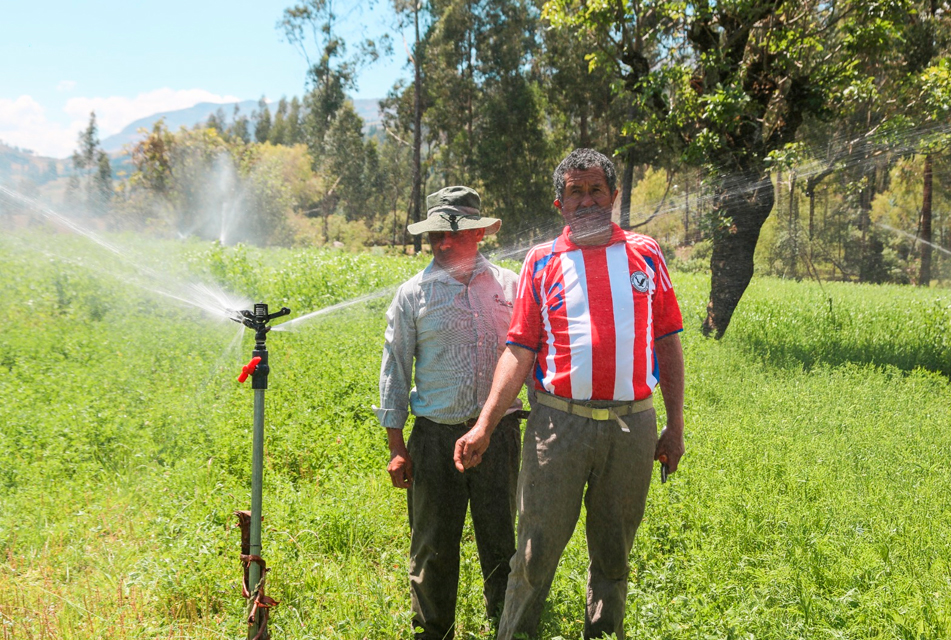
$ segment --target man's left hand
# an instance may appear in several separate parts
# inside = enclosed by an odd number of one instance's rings
[[[662,430],[655,449],[654,460],[665,460],[668,467],[669,473],[674,473],[677,469],[679,462],[685,451],[685,447],[682,429],[672,429],[668,426]]]

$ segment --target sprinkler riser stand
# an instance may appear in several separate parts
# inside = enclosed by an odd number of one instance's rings
[[[241,521],[247,523],[247,579],[249,625],[247,636],[249,640],[268,640],[270,634],[267,628],[268,609],[279,603],[265,595],[263,581],[265,569],[261,556],[262,546],[263,477],[265,392],[267,388],[269,369],[266,339],[270,329],[267,325],[272,319],[289,314],[290,310],[285,307],[273,314],[268,314],[268,305],[261,303],[254,305],[253,311],[237,311],[234,320],[255,331],[255,348],[252,354],[252,360],[238,379],[242,383],[250,372],[254,394],[254,412],[252,442],[252,477],[250,518]],[[239,514],[239,520],[245,516]]]
[[[264,434],[264,404],[265,390],[254,388],[254,414],[253,433],[251,511],[249,545],[250,555],[260,557],[262,552],[262,510]],[[261,566],[256,562],[251,562],[248,568],[248,586],[253,595],[261,578]],[[259,612],[255,617],[254,623],[248,627],[248,640],[256,637],[260,628],[260,619],[263,612]],[[266,374],[262,376],[266,387]],[[256,356],[261,354],[256,351]]]

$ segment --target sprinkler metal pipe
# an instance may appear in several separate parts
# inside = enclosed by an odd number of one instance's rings
[[[255,331],[255,347],[252,353],[252,360],[243,370],[238,381],[243,382],[250,374],[254,393],[254,412],[253,416],[251,512],[237,512],[242,530],[242,558],[245,568],[245,583],[243,591],[248,599],[248,640],[267,640],[270,636],[267,626],[269,609],[278,603],[265,595],[264,591],[267,568],[262,556],[262,516],[265,392],[267,388],[269,369],[266,341],[270,320],[290,313],[289,308],[283,307],[279,311],[269,315],[267,304],[254,304],[254,311],[241,311],[235,319]]]

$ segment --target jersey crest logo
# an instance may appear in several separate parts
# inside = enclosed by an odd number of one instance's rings
[[[635,272],[631,276],[631,283],[634,289],[642,293],[647,292],[649,288],[649,279],[646,273],[640,270]]]

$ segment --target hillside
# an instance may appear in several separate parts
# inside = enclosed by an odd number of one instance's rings
[[[224,104],[212,103],[199,103],[189,108],[156,113],[130,123],[118,133],[105,137],[101,142],[101,146],[110,156],[114,179],[118,179],[121,173],[128,174],[132,169],[129,156],[126,152],[127,145],[133,144],[141,138],[140,129],[150,129],[158,120],[163,119],[169,128],[175,130],[181,127],[190,128],[205,121],[220,108],[224,113],[228,122],[233,121],[236,106],[241,114],[249,116],[257,109],[257,101],[246,100],[241,102]],[[55,201],[61,199],[68,178],[72,171],[72,164],[69,158],[59,159],[36,155],[31,151],[8,145],[0,141],[0,184],[13,187],[32,195],[52,196]],[[354,108],[364,121],[364,131],[368,130],[380,122],[379,99],[353,100]],[[276,100],[268,105],[273,114],[277,106]]]
[[[157,113],[137,120],[124,127],[121,131],[102,140],[102,148],[111,154],[121,152],[124,146],[136,142],[141,136],[139,129],[151,129],[158,120],[164,119],[169,129],[176,130],[181,127],[189,128],[205,121],[220,108],[229,123],[233,121],[236,107],[239,113],[249,117],[258,107],[258,102],[254,100],[246,100],[241,102],[224,104],[203,102],[185,109]],[[378,99],[353,100],[355,108],[367,127],[380,121]],[[272,116],[277,107],[277,102],[273,101],[268,106]]]
[[[36,155],[32,152],[7,145],[0,141],[0,184],[6,184],[15,185],[29,183],[38,186],[51,182],[68,172],[71,163],[65,159],[55,159]]]

